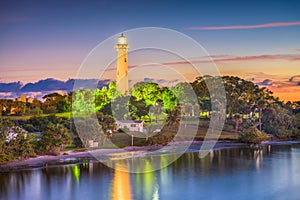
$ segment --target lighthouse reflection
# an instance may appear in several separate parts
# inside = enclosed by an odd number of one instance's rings
[[[144,161],[138,160],[128,162],[128,160],[119,160],[112,163],[116,169],[114,172],[114,177],[112,183],[112,200],[129,200],[134,199],[132,193],[132,187],[134,190],[135,196],[139,199],[152,200],[159,199],[159,187],[157,181],[157,175],[154,166],[151,161],[147,160],[142,160]],[[166,161],[165,155],[155,158],[155,162],[160,162],[163,166]],[[135,168],[135,171],[138,171],[140,173],[134,173],[130,174],[131,168]],[[123,170],[121,171],[117,169]]]
[[[130,176],[128,172],[126,172],[115,170],[112,185],[112,200],[131,200],[132,198],[131,191]]]

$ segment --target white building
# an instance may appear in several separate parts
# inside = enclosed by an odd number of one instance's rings
[[[129,131],[138,132],[143,132],[143,125],[144,121],[140,120],[118,120],[116,121],[117,127],[117,129],[128,129]]]

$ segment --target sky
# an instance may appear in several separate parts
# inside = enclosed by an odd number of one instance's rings
[[[82,1],[0,1],[0,82],[7,82],[20,81],[24,83],[37,81],[41,79],[52,78],[63,80],[76,77],[80,66],[90,51],[100,43],[111,36],[133,28],[146,27],[163,27],[178,31],[192,38],[202,45],[213,59],[222,75],[236,75],[246,79],[251,80],[269,88],[283,100],[300,100],[300,11],[300,1],[294,1],[213,1],[172,1],[168,0],[162,1],[155,0],[151,1]],[[168,63],[177,62],[169,57]],[[178,69],[184,66],[178,65]],[[146,76],[151,77],[151,73]],[[163,78],[168,78],[166,74]],[[200,57],[196,59],[204,59]]]

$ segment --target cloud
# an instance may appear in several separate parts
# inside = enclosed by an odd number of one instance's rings
[[[20,82],[12,82],[10,83],[0,83],[0,92],[16,92],[20,91],[21,87],[22,87],[22,83]]]
[[[272,55],[262,55],[244,56],[236,56],[225,58],[218,59],[214,59],[215,62],[234,61],[247,61],[264,60],[269,60],[267,61],[274,60],[279,60],[296,61],[300,61],[300,54],[274,54]]]
[[[26,94],[27,96],[40,98],[46,94],[48,94],[54,92],[60,91],[63,93],[67,93],[73,90],[79,89],[92,88],[97,84],[97,88],[103,88],[101,87],[106,86],[109,84],[110,80],[106,79],[102,80],[94,79],[70,79],[66,81],[62,81],[51,78],[47,78],[47,79],[37,81],[37,82],[32,83],[28,83],[24,85],[20,82],[2,83],[0,83],[0,98],[13,98],[17,97],[21,94]],[[78,82],[76,86],[80,86],[80,88],[73,88],[74,86],[74,81]]]
[[[290,48],[287,50],[295,52],[300,52],[300,48]]]
[[[190,27],[187,29],[194,30],[221,30],[238,29],[254,29],[261,28],[278,27],[293,26],[300,25],[300,21],[295,21],[293,22],[277,22],[261,24],[251,25],[244,25],[226,26],[216,26],[198,27]]]
[[[208,56],[212,59],[207,58],[209,57],[204,57],[197,59],[199,60],[183,61],[179,61],[160,63],[163,65],[173,65],[178,64],[176,65],[195,63],[211,63],[212,61],[216,63],[232,62],[241,61],[268,61],[277,60],[296,61],[300,61],[300,54],[275,54],[271,55],[263,55],[243,56],[233,56],[225,55],[227,56],[222,55],[220,56],[216,55]],[[137,66],[133,66],[131,67],[135,67]]]
[[[146,77],[144,78],[144,82],[151,82],[158,83],[156,84],[167,86],[165,85],[170,85],[178,83],[179,81],[178,79],[170,80],[162,79],[158,79]]]
[[[277,60],[296,61],[294,62],[300,61],[300,54],[271,54],[269,55],[260,55],[244,56],[224,55],[213,55],[200,57],[187,60],[174,61],[158,63],[151,65],[154,66],[161,67],[163,64],[163,66],[182,65],[186,65],[186,64],[190,65],[191,63],[198,64],[213,63],[211,62],[220,63],[232,62],[245,61],[273,61]],[[133,69],[138,67],[142,67],[145,65],[132,65],[128,66],[129,69]],[[111,68],[105,69],[105,71],[115,71],[117,67],[113,67]]]
[[[296,82],[300,81],[300,75],[295,75],[289,78],[289,82],[295,82],[296,80]]]
[[[260,86],[272,86],[272,82],[274,82],[270,79],[266,79],[261,82],[257,82],[256,84]]]

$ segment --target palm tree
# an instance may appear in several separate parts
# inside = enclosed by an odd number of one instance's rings
[[[175,125],[176,129],[179,126],[181,114],[181,110],[180,106],[177,106],[175,107],[171,110],[168,111],[167,124],[170,126]]]
[[[240,114],[235,114],[233,118],[234,122],[236,123],[235,128],[235,132],[238,133],[239,124],[240,124],[243,122],[242,118]]]
[[[145,140],[148,141],[149,137],[150,135],[151,137],[154,132],[155,128],[156,127],[152,125],[154,124],[150,123],[149,126],[145,127],[146,131],[145,133],[144,131],[145,136]]]
[[[115,120],[112,116],[108,115],[104,115],[103,113],[99,112],[97,114],[98,121],[102,128],[103,134],[104,132],[104,137],[102,141],[102,145],[104,146],[106,142],[106,140],[111,141],[111,140],[113,133],[113,132],[116,128],[116,124]]]
[[[156,124],[158,121],[158,116],[161,115],[163,106],[163,101],[160,99],[158,99],[155,104],[154,109],[156,116]]]

